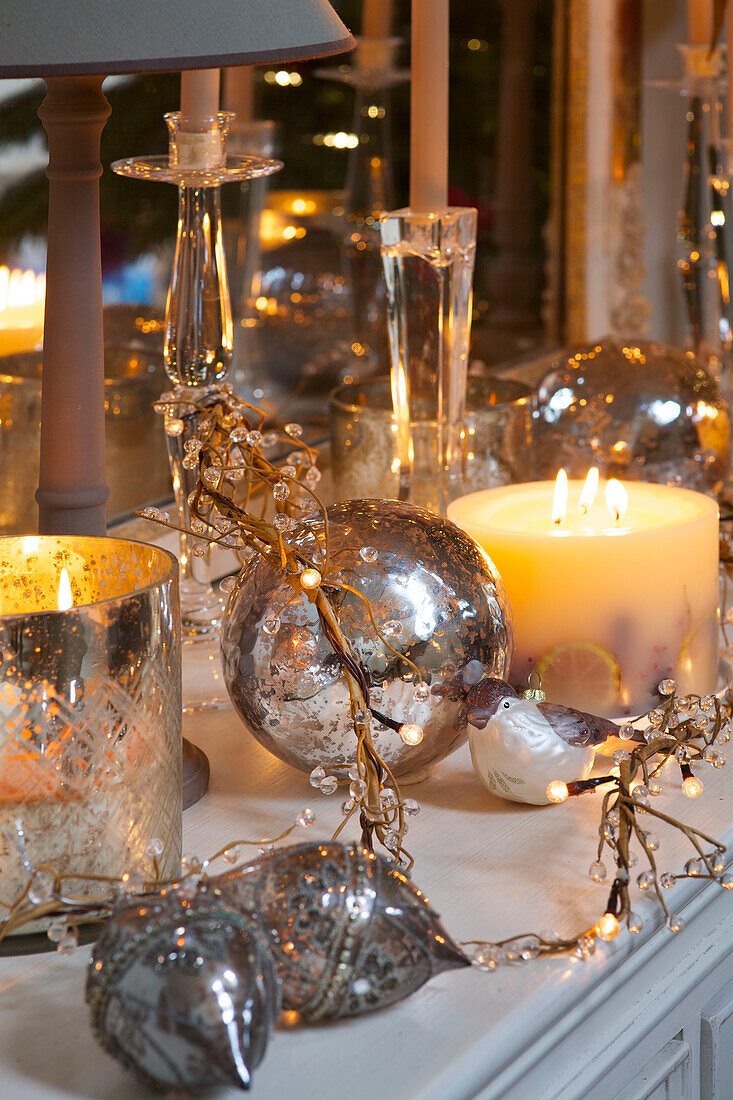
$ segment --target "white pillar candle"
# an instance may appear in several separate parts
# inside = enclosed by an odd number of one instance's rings
[[[605,507],[603,482],[594,503],[583,512],[579,504],[584,483],[572,480],[568,485],[567,518],[552,522],[555,483],[547,482],[507,486],[468,495],[450,504],[447,514],[485,549],[500,572],[513,609],[515,641],[511,680],[520,684],[536,668],[542,675],[550,700],[611,717],[643,713],[658,701],[656,686],[665,678],[677,680],[681,692],[710,693],[716,688],[718,629],[718,506],[712,499],[688,490],[635,482],[628,485],[628,511],[617,519]]]
[[[362,27],[362,36],[372,38],[379,38],[388,37],[392,34],[393,18],[393,0],[364,0]]]
[[[713,7],[712,0],[688,0],[687,8],[688,20],[688,42],[692,45],[701,45],[709,47],[711,42],[713,21]]]
[[[181,120],[181,129],[191,133],[204,132],[210,129],[210,120],[218,115],[219,107],[220,70],[216,69],[184,70],[181,75],[181,100],[180,104]]]
[[[447,207],[448,178],[448,91],[449,69],[449,0],[412,0],[411,74],[410,209],[418,213],[440,212]]]
[[[236,114],[236,123],[243,124],[251,122],[254,116],[254,65],[232,67],[225,70],[223,88],[223,110]]]

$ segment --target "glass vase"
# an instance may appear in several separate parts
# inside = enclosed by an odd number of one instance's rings
[[[439,213],[423,214],[406,209],[383,215],[380,223],[391,358],[391,390],[396,423],[397,455],[391,468],[399,475],[399,498],[445,515],[448,503],[462,491],[465,448],[465,407],[477,217],[473,208],[449,208]],[[436,435],[436,465],[433,477],[416,477],[413,431],[421,421],[434,422]]]

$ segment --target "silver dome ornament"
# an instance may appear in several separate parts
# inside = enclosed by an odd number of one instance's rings
[[[248,1089],[253,1070],[261,1061],[280,1009],[278,979],[266,939],[253,917],[200,894],[189,899],[167,892],[140,896],[123,903],[110,918],[94,948],[88,972],[86,999],[90,1006],[93,1030],[101,1046],[144,1084],[159,1091],[178,1090],[198,1096],[205,1089],[226,1084]]]
[[[571,477],[584,477],[591,466],[599,467],[601,477],[672,484],[704,492],[718,492],[726,475],[730,451],[731,426],[728,406],[715,379],[692,353],[653,342],[629,342],[607,339],[587,345],[554,363],[539,382],[532,418],[533,476],[537,479],[554,479],[560,467]]]
[[[487,555],[460,528],[432,513],[398,501],[364,500],[347,502],[329,507],[329,563],[324,563],[323,585],[352,651],[366,673],[372,710],[396,723],[421,726],[424,735],[418,745],[405,744],[399,734],[376,719],[371,723],[375,748],[396,777],[421,769],[445,757],[466,740],[465,693],[460,686],[485,674],[501,677],[508,671],[513,650],[510,609],[496,570]],[[264,560],[258,560],[241,574],[227,606],[222,631],[222,651],[225,679],[234,707],[259,742],[280,759],[308,773],[318,764],[328,770],[347,768],[354,761],[356,741],[345,674],[322,628],[315,605],[302,593],[293,598],[293,586]],[[311,558],[322,525],[316,522],[300,543]],[[371,622],[364,597],[385,639],[380,639]],[[421,681],[401,655],[406,655],[419,669]]]
[[[328,841],[280,849],[252,863],[206,882],[207,895],[237,909],[252,910],[269,937],[281,981],[283,1009],[297,1012],[304,1023],[357,1015],[385,1007],[411,994],[437,974],[470,964],[461,950],[451,941],[423,894],[396,867],[362,847]]]

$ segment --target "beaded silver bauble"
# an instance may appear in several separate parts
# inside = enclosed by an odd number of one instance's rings
[[[160,1091],[175,1089],[197,1096],[205,1089],[227,1083],[248,1089],[253,1069],[261,1062],[280,1007],[278,978],[267,940],[252,916],[207,896],[179,897],[174,891],[129,899],[111,916],[95,946],[89,968],[86,995],[91,1011],[93,1030],[102,1047],[146,1085]]]
[[[398,777],[442,759],[467,737],[464,683],[475,682],[482,673],[501,678],[508,671],[512,652],[511,616],[496,570],[484,552],[454,524],[408,503],[381,500],[356,500],[329,507],[330,552],[339,572],[325,576],[324,585],[338,616],[342,630],[369,678],[371,707],[397,722],[418,724],[425,733],[420,744],[408,747],[394,731],[372,722],[375,748]],[[222,651],[225,679],[234,706],[256,738],[274,755],[302,770],[344,768],[354,761],[356,744],[344,672],[323,631],[315,606],[302,595],[293,599],[293,588],[267,563],[259,559],[241,575],[229,601],[222,630]],[[390,651],[377,636],[362,598],[333,584],[340,581],[357,590],[370,601],[373,616],[397,654]],[[416,664],[429,691],[424,700],[413,672],[398,654],[406,654]]]
[[[258,920],[268,934],[280,977],[284,1010],[296,1011],[303,1022],[353,1016],[388,1006],[416,991],[429,979],[442,972],[468,965],[468,960],[448,936],[423,894],[397,869],[364,848],[330,841],[284,848],[206,883],[208,894],[227,905],[256,912]]]
[[[727,472],[731,429],[728,407],[714,378],[692,353],[653,342],[627,342],[609,339],[582,347],[570,356],[556,361],[540,381],[532,422],[534,478],[553,480],[559,468],[564,468],[570,477],[583,478],[590,466],[598,466],[601,476],[672,484],[702,491],[718,491]]]

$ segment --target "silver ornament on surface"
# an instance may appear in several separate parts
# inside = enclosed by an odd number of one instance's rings
[[[251,909],[269,936],[281,983],[284,1010],[297,1011],[304,1022],[352,1016],[382,1008],[411,994],[438,973],[468,965],[468,960],[448,936],[423,894],[397,869],[364,848],[330,841],[286,848],[207,882],[208,895],[236,908]]]
[[[432,513],[398,501],[347,501],[329,508],[330,550],[339,572],[325,577],[324,584],[352,650],[369,676],[371,704],[377,711],[399,723],[419,724],[425,733],[419,745],[407,746],[396,731],[371,723],[376,749],[398,777],[444,758],[467,738],[464,672],[503,677],[508,670],[513,646],[509,605],[494,567],[484,552],[458,527]],[[316,609],[303,595],[293,600],[293,589],[266,563],[260,560],[241,575],[229,602],[222,630],[222,652],[225,678],[233,704],[255,737],[274,755],[308,773],[318,764],[328,770],[345,767],[353,760],[355,743],[346,678],[321,626]],[[390,626],[389,645],[415,662],[429,691],[426,699],[415,699],[416,678],[410,666],[386,647],[372,627],[363,599],[334,585],[341,580],[369,599],[376,624],[399,623],[399,633]],[[366,546],[377,551],[376,559],[365,562],[360,552]],[[276,617],[280,624],[277,633],[268,633],[267,622]],[[313,546],[319,529],[316,525],[310,538]]]
[[[652,342],[625,342],[609,339],[582,347],[566,358],[556,361],[538,384],[536,403],[532,418],[534,478],[553,480],[559,468],[564,468],[570,477],[584,477],[589,467],[598,466],[602,476],[677,485],[701,491],[718,491],[726,474],[730,450],[730,420],[728,406],[717,383],[703,364],[690,352]]]
[[[111,916],[94,948],[88,972],[86,998],[90,1007],[94,1034],[104,1049],[147,1086],[162,1091],[176,1089],[199,1097],[202,1090],[227,1083],[248,1089],[252,1071],[261,1061],[281,1005],[275,965],[263,933],[251,916],[222,904],[219,899],[197,896],[188,899],[171,892],[137,897],[133,903],[124,904]]]

